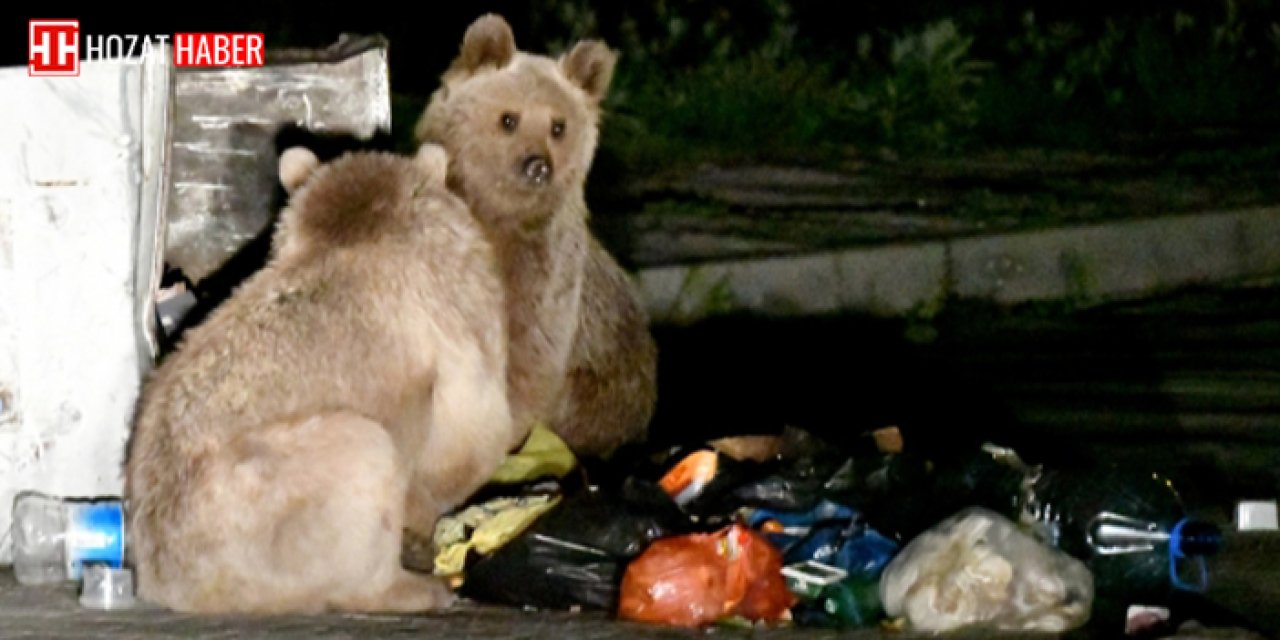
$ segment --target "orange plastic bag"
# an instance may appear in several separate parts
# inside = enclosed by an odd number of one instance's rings
[[[714,621],[723,615],[726,598],[726,572],[717,550],[717,535],[694,534],[657,540],[627,567],[620,589],[619,617],[637,621],[687,626],[697,626]]]
[[[719,465],[719,457],[716,452],[703,450],[688,455],[664,475],[658,485],[681,506],[693,500],[715,476]]]
[[[776,621],[789,619],[789,609],[796,603],[781,574],[781,555],[771,544],[750,530],[739,525],[733,525],[714,534],[695,534],[658,540],[629,565],[622,581],[618,617],[637,621],[693,627],[711,623],[723,617],[738,615],[753,621]]]
[[[731,598],[741,593],[735,605],[731,607],[729,613],[754,621],[775,621],[789,619],[789,610],[796,603],[796,599],[787,587],[782,572],[782,554],[768,541],[750,529],[735,525],[728,530],[728,541],[735,541],[739,551],[738,559],[730,561],[728,575],[729,594]]]

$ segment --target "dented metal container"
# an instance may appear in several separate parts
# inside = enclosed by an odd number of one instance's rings
[[[166,58],[157,55],[142,62],[85,62],[78,77],[29,78],[26,67],[0,70],[0,118],[0,310],[0,561],[9,561],[10,506],[17,491],[32,489],[54,494],[88,496],[121,493],[121,462],[139,382],[155,355],[153,293],[158,283],[166,198],[172,74]]]
[[[267,65],[259,68],[217,69],[179,69],[175,78],[175,118],[173,144],[172,188],[166,259],[171,266],[181,269],[188,279],[196,283],[218,269],[242,246],[265,230],[273,218],[272,201],[277,178],[275,138],[282,126],[293,125],[315,132],[341,133],[364,139],[390,127],[391,114],[386,42],[380,37],[345,38],[326,50],[267,51]]]
[[[270,51],[262,68],[174,70],[167,55],[118,62],[84,62],[80,77],[32,78],[26,68],[0,68],[0,143],[0,563],[10,563],[11,506],[16,492],[31,490],[62,496],[120,495],[125,445],[141,381],[157,354],[156,296],[163,266],[180,267],[193,282],[207,276],[271,223],[276,161],[275,137],[285,125],[364,138],[390,128],[390,96],[385,39],[344,38],[327,50]]]

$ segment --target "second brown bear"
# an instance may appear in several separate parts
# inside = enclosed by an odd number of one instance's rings
[[[597,146],[600,105],[612,78],[616,57],[601,41],[581,41],[559,59],[517,51],[510,26],[497,15],[485,15],[468,27],[459,55],[444,76],[414,132],[419,143],[440,143],[450,155],[449,186],[468,203],[491,236],[508,289],[509,329],[511,333],[509,381],[513,418],[519,423],[547,422],[579,454],[608,455],[622,444],[644,437],[656,400],[656,350],[639,297],[629,277],[590,233],[583,188]]]

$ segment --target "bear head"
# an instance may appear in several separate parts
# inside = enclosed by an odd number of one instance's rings
[[[477,19],[466,31],[460,53],[445,74],[414,132],[419,143],[437,143],[448,151],[450,187],[462,194],[483,224],[501,229],[530,230],[543,226],[571,198],[580,199],[597,144],[600,107],[612,77],[617,55],[600,41],[580,41],[559,59],[517,51],[510,26],[500,17],[490,14]]]
[[[290,199],[282,213],[274,244],[276,256],[283,258],[295,257],[314,249],[329,249],[383,241],[388,238],[407,236],[424,227],[434,206],[466,206],[446,189],[447,158],[442,148],[424,144],[413,158],[382,152],[351,152],[322,165],[314,153],[303,147],[291,147],[281,155],[278,167],[280,181]]]

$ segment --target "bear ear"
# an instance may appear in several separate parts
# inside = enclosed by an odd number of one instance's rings
[[[465,33],[460,54],[453,66],[457,69],[473,72],[486,65],[492,65],[496,68],[502,68],[513,58],[516,52],[513,33],[509,25],[501,16],[494,14],[486,14],[472,23]]]
[[[612,78],[618,56],[602,42],[597,40],[585,40],[576,44],[570,52],[561,58],[560,63],[563,73],[598,103],[605,97]]]
[[[291,195],[303,184],[308,180],[320,164],[318,159],[312,151],[304,147],[291,147],[284,152],[279,159],[278,172],[279,179],[286,192]]]

